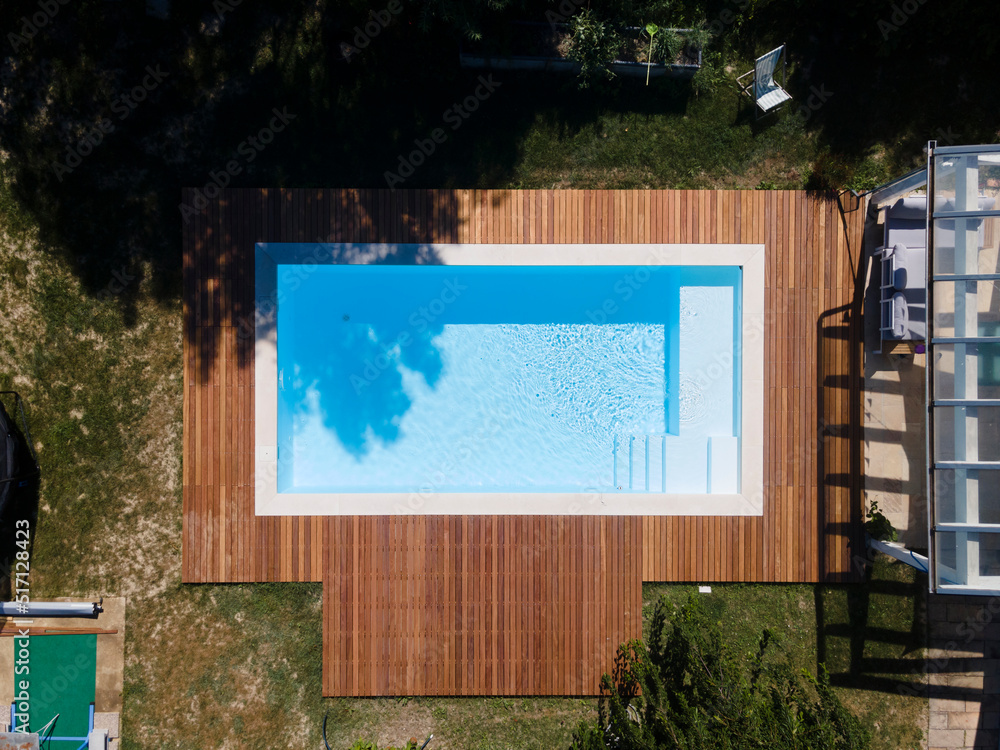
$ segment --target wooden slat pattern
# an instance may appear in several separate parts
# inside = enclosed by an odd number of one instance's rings
[[[861,549],[861,327],[857,275],[865,207],[840,206],[835,195],[791,191],[565,191],[225,189],[183,226],[184,314],[183,580],[191,582],[324,581],[324,693],[332,695],[446,694],[594,694],[618,642],[640,634],[641,581],[833,581],[853,578],[852,551]],[[765,244],[765,495],[763,517],[527,518],[523,517],[265,518],[253,514],[253,244],[258,241],[318,241],[357,242],[742,242]],[[184,203],[198,207],[193,191],[185,191]]]
[[[641,634],[641,584],[636,541],[642,521],[639,517],[368,516],[326,518],[324,602],[324,695],[582,695],[595,693],[600,673],[612,668],[619,638]]]

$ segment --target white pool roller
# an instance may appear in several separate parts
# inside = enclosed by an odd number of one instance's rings
[[[99,603],[95,602],[30,602],[25,605],[14,602],[2,602],[0,606],[0,615],[8,617],[22,618],[37,617],[95,617],[103,611]]]

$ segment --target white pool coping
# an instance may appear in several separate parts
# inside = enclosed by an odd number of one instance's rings
[[[405,515],[563,515],[758,516],[763,514],[764,399],[764,244],[418,244],[257,243],[255,259],[255,512],[262,516]],[[278,264],[302,264],[304,273],[316,265],[390,263],[395,256],[403,265],[619,265],[624,266],[663,265],[738,266],[742,267],[741,413],[740,494],[601,493],[455,493],[433,492],[393,493],[278,493],[278,422],[277,309],[283,293],[276,289]]]

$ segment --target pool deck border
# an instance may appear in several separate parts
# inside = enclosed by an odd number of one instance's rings
[[[530,515],[635,515],[714,516],[761,515],[763,511],[764,393],[763,331],[764,327],[764,246],[759,244],[433,244],[257,243],[255,249],[255,501],[257,515],[282,515],[324,516],[370,514],[381,515],[517,514]],[[434,257],[438,265],[577,266],[740,266],[742,277],[740,494],[623,493],[457,493],[429,492],[391,493],[279,493],[277,322],[277,310],[282,298],[277,289],[277,265],[298,265],[305,269],[334,264],[414,264],[412,259]]]

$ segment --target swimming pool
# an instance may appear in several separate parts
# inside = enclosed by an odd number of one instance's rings
[[[481,246],[463,256],[473,262],[426,264],[384,262],[386,245],[369,262],[344,262],[344,251],[329,250],[329,259],[303,263],[305,246],[258,246],[270,262],[257,282],[257,507],[265,495],[268,512],[296,512],[304,503],[313,513],[374,512],[389,502],[399,512],[557,512],[574,496],[602,506],[587,512],[607,512],[611,497],[625,498],[623,508],[650,508],[650,501],[701,497],[706,508],[745,494],[744,396],[745,264],[545,264],[542,256],[523,255],[527,263],[512,263],[511,245],[494,265]],[[273,366],[273,401],[270,429],[261,430],[261,398]],[[271,359],[262,369],[261,352]]]
[[[278,309],[278,451],[291,459],[279,466],[278,491],[309,492],[630,491],[711,492],[710,453],[716,444],[715,490],[736,491],[738,340],[740,269],[731,267],[513,266],[410,266],[326,265],[303,275],[295,264],[278,266],[278,289],[297,288]],[[718,361],[714,377],[699,371]],[[719,458],[719,438],[730,466]]]

